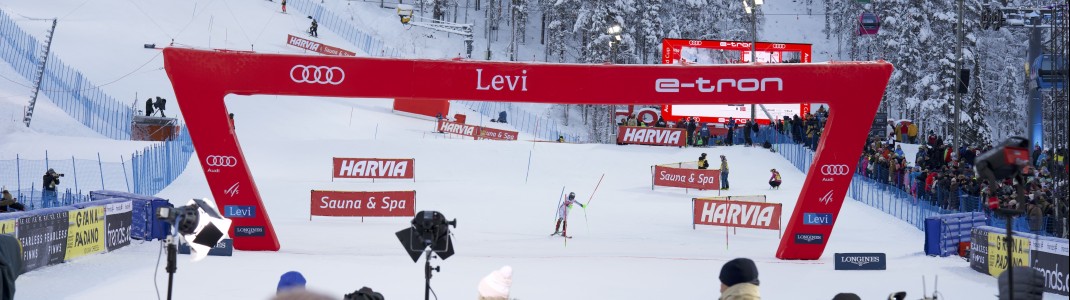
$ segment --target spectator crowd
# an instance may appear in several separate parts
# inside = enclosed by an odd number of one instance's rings
[[[992,146],[977,147],[964,145],[956,149],[931,131],[914,156],[909,158],[894,138],[886,141],[872,137],[868,139],[857,171],[860,175],[901,190],[920,201],[945,210],[962,212],[983,211],[989,197],[997,197],[1002,208],[1022,211],[1032,232],[1062,236],[1067,210],[1065,181],[1058,187],[1053,179],[1056,175],[1066,177],[1066,149],[1054,150],[1033,149],[1031,164],[1020,181],[1016,179],[1006,179],[992,186],[975,172],[974,166],[979,155],[991,150]],[[1018,186],[1024,189],[1025,201],[1019,202],[1016,196]]]

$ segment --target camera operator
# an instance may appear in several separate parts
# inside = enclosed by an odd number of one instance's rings
[[[45,207],[53,207],[58,206],[58,203],[56,187],[60,183],[59,178],[64,176],[64,174],[55,172],[53,168],[49,168],[43,177],[43,185],[42,198]]]
[[[157,109],[158,113],[159,111],[162,117],[166,118],[164,111],[166,107],[166,99],[157,96],[154,105]]]
[[[145,116],[152,116],[154,112],[154,106],[152,101],[153,99],[152,98],[148,98],[145,103]]]

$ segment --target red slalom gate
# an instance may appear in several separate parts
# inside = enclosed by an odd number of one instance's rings
[[[691,189],[706,190],[720,190],[720,171],[708,169],[686,168],[682,167],[683,163],[675,163],[676,167],[672,167],[672,164],[652,166],[652,190],[657,186],[675,187]]]
[[[370,217],[415,217],[415,191],[378,191],[374,192],[358,191],[329,191],[311,190],[311,200],[310,221],[312,216]]]
[[[776,255],[783,259],[818,259],[825,248],[832,226],[803,225],[803,213],[829,213],[836,220],[871,124],[893,68],[888,62],[848,62],[805,64],[756,64],[693,66],[584,64],[564,64],[379,58],[266,54],[232,51],[196,50],[170,47],[163,50],[165,67],[213,195],[218,205],[254,205],[261,213],[254,218],[234,219],[234,226],[264,226],[264,236],[234,237],[235,248],[242,250],[279,250],[279,243],[237,139],[229,127],[224,99],[227,94],[370,98],[468,99],[481,101],[626,105],[638,103],[680,104],[791,103],[820,100],[828,104],[831,112],[793,213]],[[818,243],[798,243],[791,235],[824,235]],[[217,167],[209,157],[233,157],[236,161]],[[229,186],[242,186],[242,193],[227,193]],[[701,89],[695,88],[708,81],[715,83]]]

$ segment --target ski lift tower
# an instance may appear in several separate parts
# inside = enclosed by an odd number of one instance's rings
[[[1065,42],[1057,42],[1061,39],[1065,39],[1065,33],[1067,29],[1067,5],[1065,1],[1029,7],[1015,7],[1006,5],[1008,1],[1004,0],[999,3],[984,2],[981,19],[982,27],[987,30],[991,28],[997,30],[1003,27],[1029,30],[1029,49],[1027,55],[1027,64],[1032,64],[1040,58],[1044,62],[1045,54],[1049,57],[1047,72],[1062,74],[1066,74],[1066,64],[1065,55],[1058,55],[1066,50]],[[1042,146],[1046,145],[1043,132],[1043,101],[1041,95],[1044,90],[1043,86],[1030,86],[1029,91],[1028,105],[1027,130],[1029,140]],[[1042,30],[1049,30],[1053,33],[1046,53],[1042,40]],[[1058,88],[1047,88],[1052,94],[1062,92],[1066,90],[1061,86]],[[1041,66],[1046,64],[1037,64]]]
[[[405,25],[421,27],[449,33],[457,34],[465,37],[464,44],[465,42],[466,57],[471,58],[473,47],[473,24],[466,24],[450,22],[442,20],[437,20],[432,18],[428,18],[414,14],[414,6],[405,4],[397,4],[397,10],[401,23]]]

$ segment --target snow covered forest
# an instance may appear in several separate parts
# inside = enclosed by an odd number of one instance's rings
[[[692,0],[423,0],[437,11],[459,6],[490,17],[492,30],[498,30],[512,40],[510,50],[527,43],[543,49],[541,60],[551,62],[581,63],[656,64],[660,62],[661,38],[737,40],[751,40],[751,16],[744,12],[743,1]],[[955,67],[958,1],[885,0],[862,3],[857,0],[793,0],[805,5],[807,14],[823,15],[825,20],[821,33],[786,42],[825,44],[836,53],[814,54],[817,62],[825,60],[883,60],[891,62],[896,68],[883,100],[889,118],[916,120],[926,134],[929,130],[950,137],[954,123],[953,111],[958,73]],[[970,71],[969,91],[961,96],[961,126],[964,142],[971,144],[988,144],[1011,135],[1025,135],[1028,77],[1025,70],[1028,40],[1027,30],[1020,28],[982,29],[981,12],[985,0],[963,0],[962,68]],[[573,107],[553,109],[557,116],[568,120],[568,113],[579,114],[589,128],[592,141],[606,142],[611,139],[614,107],[602,106]],[[875,35],[858,35],[859,17],[862,12],[874,12],[881,20],[880,33]],[[1045,42],[1053,39],[1066,46],[1067,32],[1063,29],[1058,32],[1045,31]],[[760,6],[755,13],[759,38],[764,35],[766,16]],[[1045,95],[1045,112],[1058,108],[1052,106],[1051,95]],[[1009,6],[1035,4],[1022,0],[1009,2]],[[617,25],[620,32],[610,30]],[[510,59],[518,60],[512,53]]]

